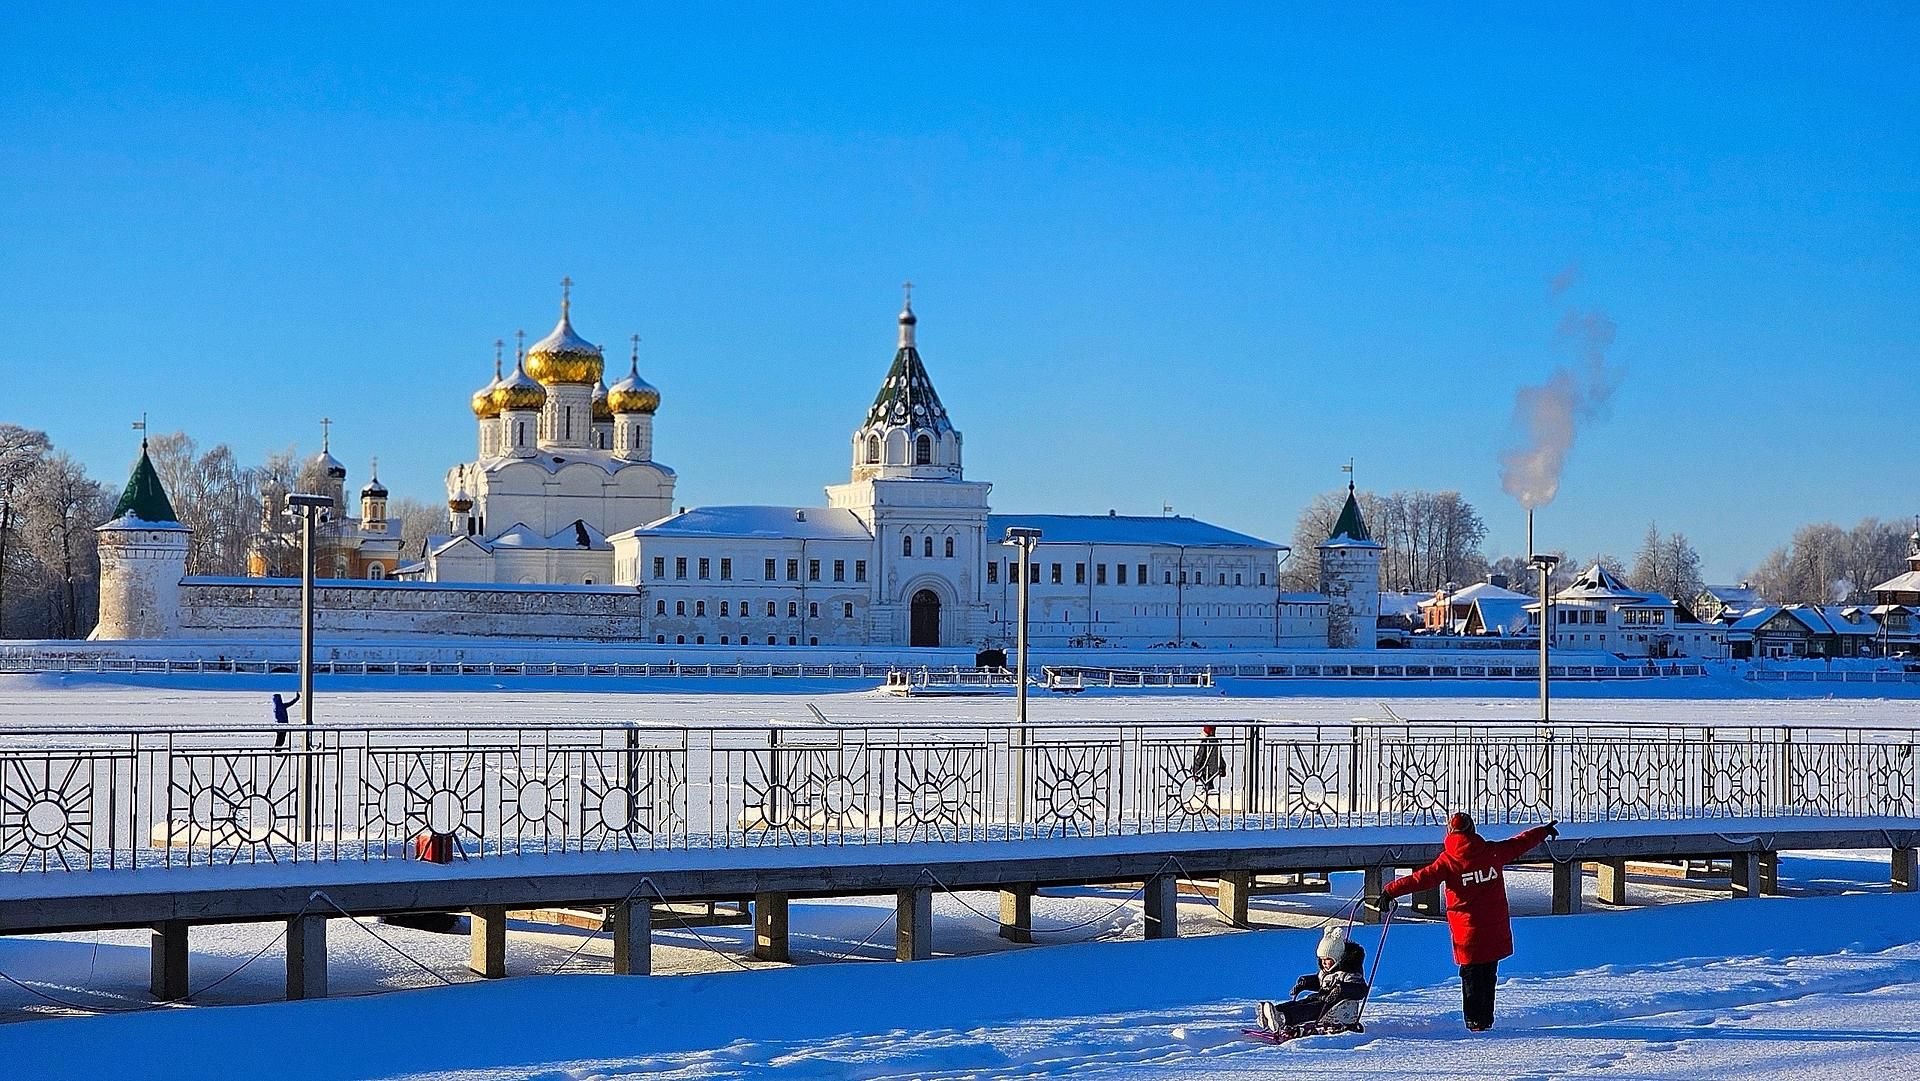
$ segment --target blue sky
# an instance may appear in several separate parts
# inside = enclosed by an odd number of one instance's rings
[[[441,475],[475,443],[467,396],[490,377],[493,339],[551,328],[562,275],[574,277],[576,327],[624,364],[628,334],[643,334],[642,372],[664,392],[655,453],[680,472],[680,503],[808,502],[848,471],[848,438],[890,360],[900,280],[914,279],[923,355],[998,511],[1189,513],[1278,539],[1351,455],[1363,486],[1462,489],[1489,520],[1491,555],[1520,550],[1520,511],[1499,485],[1515,390],[1571,359],[1554,334],[1567,310],[1601,309],[1619,325],[1610,358],[1627,372],[1607,416],[1583,432],[1540,530],[1544,545],[1630,554],[1649,519],[1692,536],[1715,579],[1738,574],[1805,521],[1920,512],[1920,315],[1920,17],[1894,6],[1544,12],[1535,5],[1442,16],[1421,8],[1034,6],[880,5],[801,17],[778,5],[697,14],[622,6],[454,7],[397,16],[388,5],[331,8],[327,18],[272,7],[12,5],[0,14],[0,294],[0,419],[39,427],[117,485],[139,413],[252,458],[293,441],[312,450],[325,414],[357,484],[372,453],[396,493],[442,499]]]

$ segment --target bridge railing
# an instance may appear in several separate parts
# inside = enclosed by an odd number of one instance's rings
[[[1191,725],[1092,725],[864,727],[439,726],[8,731],[0,740],[0,870],[101,870],[281,861],[407,859],[421,834],[448,834],[464,858],[591,851],[868,844],[1438,824],[1457,809],[1486,822],[1909,818],[1920,812],[1914,729],[1601,725],[1219,723],[1210,738]]]

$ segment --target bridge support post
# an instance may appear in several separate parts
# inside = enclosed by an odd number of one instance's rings
[[[1381,921],[1381,915],[1373,905],[1380,900],[1385,883],[1386,869],[1379,867],[1363,868],[1363,902],[1359,914],[1359,923],[1376,924]]]
[[[1579,914],[1583,908],[1584,865],[1579,861],[1556,862],[1552,865],[1551,910],[1553,914]]]
[[[496,979],[505,977],[506,909],[497,905],[469,910],[470,954],[469,969],[483,978]]]
[[[1920,849],[1910,847],[1892,849],[1890,884],[1893,890],[1899,892],[1912,892],[1920,888]]]
[[[1758,865],[1759,889],[1761,894],[1769,896],[1779,896],[1779,856],[1777,852],[1768,851],[1755,854]]]
[[[914,887],[897,891],[896,943],[896,959],[903,961],[930,959],[932,955],[932,887]]]
[[[1144,937],[1148,939],[1178,938],[1178,878],[1169,874],[1158,874],[1148,878],[1144,884],[1143,899],[1144,921]]]
[[[324,998],[328,993],[326,929],[327,919],[326,915],[304,914],[289,921],[286,942],[287,976],[286,992],[288,1000],[298,1000]]]
[[[790,961],[789,942],[789,897],[783,893],[756,893],[753,903],[754,938],[754,957],[766,961],[785,962]]]
[[[1001,888],[1000,893],[999,936],[1007,941],[1023,944],[1032,944],[1032,901],[1035,887],[1031,884],[1015,884]]]
[[[1442,890],[1437,886],[1431,889],[1417,892],[1410,895],[1409,904],[1411,911],[1426,917],[1436,918],[1444,916],[1445,911]]]
[[[653,903],[651,899],[642,898],[620,902],[609,909],[609,921],[613,942],[613,970],[616,975],[651,975],[651,934]]]
[[[1732,896],[1738,898],[1749,898],[1759,896],[1761,892],[1760,853],[1736,853],[1731,856],[1730,884]]]
[[[184,921],[165,921],[153,926],[150,949],[150,990],[153,997],[160,1001],[179,1001],[187,998],[189,965],[188,926]]]
[[[1625,906],[1627,902],[1627,873],[1626,862],[1623,858],[1597,861],[1598,883],[1598,900],[1602,903],[1614,906]]]
[[[1240,871],[1222,872],[1217,881],[1217,902],[1221,911],[1235,927],[1250,927],[1250,897],[1255,876],[1252,872]]]

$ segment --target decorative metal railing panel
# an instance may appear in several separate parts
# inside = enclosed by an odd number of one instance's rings
[[[1188,726],[1136,725],[846,727],[446,726],[8,731],[0,735],[0,870],[39,871],[411,858],[421,835],[445,834],[457,857],[774,846],[871,845],[1399,825],[1436,826],[1457,809],[1490,823],[1791,819],[1837,821],[1920,817],[1920,761],[1914,729],[1433,723],[1329,725],[1221,722],[1213,739]]]

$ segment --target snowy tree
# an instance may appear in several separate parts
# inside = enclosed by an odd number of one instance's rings
[[[0,423],[0,637],[5,637],[9,599],[7,585],[27,560],[27,555],[16,539],[21,500],[25,494],[24,484],[46,457],[50,444],[45,433],[11,424]]]
[[[1482,579],[1489,569],[1481,548],[1487,529],[1477,510],[1456,491],[1399,490],[1381,496],[1365,490],[1355,493],[1370,534],[1383,548],[1380,568],[1383,591],[1435,591],[1448,582],[1464,584]],[[1319,571],[1317,546],[1326,540],[1344,505],[1346,492],[1337,490],[1316,495],[1298,517],[1293,539],[1293,555],[1283,569],[1282,579],[1289,589],[1317,590]]]
[[[448,529],[447,509],[442,505],[431,504],[407,496],[389,500],[390,530],[397,531],[402,540],[401,549],[401,562],[424,557],[424,540],[432,534],[443,533]]]
[[[1869,601],[1872,587],[1905,570],[1906,524],[1867,518],[1848,531],[1832,523],[1817,523],[1796,529],[1788,545],[1770,552],[1750,578],[1763,597],[1774,603],[1828,604]]]
[[[1650,522],[1630,572],[1624,576],[1632,587],[1645,592],[1662,594],[1681,603],[1688,603],[1703,588],[1698,555],[1684,535],[1679,533],[1661,534],[1656,523]]]
[[[112,494],[103,486],[87,477],[84,466],[63,452],[53,452],[26,476],[20,490],[20,532],[30,564],[22,578],[27,634],[35,636],[72,638],[92,627],[97,615],[98,559],[94,530],[112,509]]]
[[[188,574],[236,576],[246,574],[248,542],[260,525],[261,505],[256,472],[241,465],[233,451],[223,443],[201,454],[194,440],[181,431],[151,437],[148,452],[182,523],[193,531],[188,547]]]

